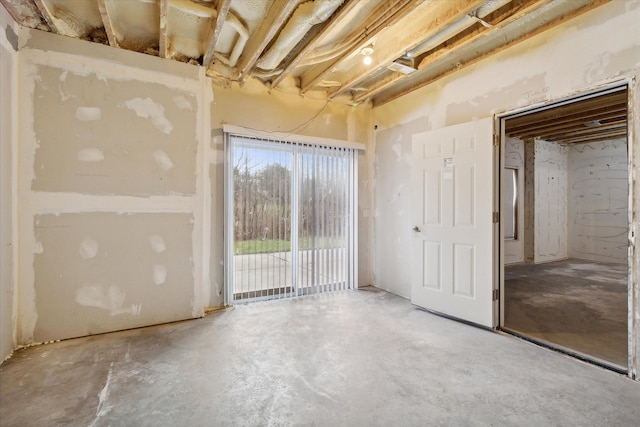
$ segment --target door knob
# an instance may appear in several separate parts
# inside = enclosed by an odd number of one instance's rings
[[[420,232],[421,231],[419,227],[418,226],[414,226],[413,229],[413,231],[418,232]]]

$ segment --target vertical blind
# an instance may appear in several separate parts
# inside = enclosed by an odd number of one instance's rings
[[[278,141],[226,133],[227,148],[226,191],[226,259],[227,303],[299,296],[309,294],[355,288],[357,281],[356,247],[357,153],[355,149]]]

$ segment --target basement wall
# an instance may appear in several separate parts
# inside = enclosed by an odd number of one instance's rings
[[[16,316],[16,301],[17,295],[16,286],[15,249],[16,234],[15,195],[13,188],[17,142],[17,99],[18,57],[17,50],[19,27],[6,11],[4,7],[0,7],[0,362],[10,355],[17,343],[15,334]]]
[[[626,138],[614,140],[572,145],[568,151],[570,187],[568,192],[569,238],[569,257],[597,261],[628,264],[628,230],[629,226],[628,209],[628,171]]]
[[[534,255],[534,262],[539,263],[556,261],[566,259],[568,255],[567,245],[568,237],[568,213],[567,209],[568,191],[568,148],[553,142],[541,140],[535,140],[534,193],[535,204]]]
[[[640,37],[637,24],[640,20],[640,1],[612,1],[467,67],[398,99],[373,109],[373,124],[379,127],[374,133],[375,157],[373,165],[375,171],[374,230],[374,282],[376,286],[408,297],[412,292],[406,263],[396,261],[412,259],[411,215],[407,215],[412,199],[410,174],[408,170],[412,134],[419,133],[519,109],[574,95],[614,81],[625,81],[640,74]],[[631,106],[633,139],[629,145],[637,147],[637,137],[640,133],[640,89],[637,78],[631,82],[632,101]],[[632,316],[633,322],[640,323],[640,294],[639,283],[640,259],[636,251],[633,265],[634,289],[630,297],[634,305]],[[640,231],[639,220],[640,191],[637,185],[632,190],[635,203],[633,224],[636,236]],[[637,166],[630,172],[635,183],[640,181],[639,170]],[[640,348],[640,328],[636,328],[635,348]],[[638,165],[637,154],[632,154],[632,164]],[[632,364],[638,370],[638,363],[635,358]]]
[[[205,308],[223,305],[223,145],[220,129],[224,122],[254,128],[368,143],[371,139],[371,106],[366,104],[357,107],[276,91],[270,93],[247,81],[244,87],[214,87],[201,68],[28,29],[19,30],[19,54],[5,55],[7,43],[3,43],[2,60],[16,58],[22,72],[9,84],[3,67],[2,87],[20,88],[13,113],[1,115],[19,130],[20,162],[8,185],[16,195],[20,226],[6,222],[6,228],[20,238],[16,256],[20,279],[17,285],[2,279],[2,352],[7,355],[15,346],[150,325],[202,316]],[[360,286],[372,284],[370,247],[372,183],[368,150],[360,153],[359,184]],[[11,141],[3,136],[9,127],[3,126],[2,152],[11,149]],[[3,112],[8,98],[2,97]],[[3,257],[2,262],[11,262],[11,257]]]
[[[168,322],[202,316],[209,297],[209,287],[204,281],[204,186],[205,182],[204,149],[209,133],[208,97],[204,74],[196,67],[33,30],[21,29],[19,98],[20,156],[18,188],[19,200],[19,269],[18,344],[49,341]]]

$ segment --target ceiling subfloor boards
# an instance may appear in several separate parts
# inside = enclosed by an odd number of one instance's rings
[[[537,112],[518,116],[505,121],[505,132],[507,136],[522,139],[537,138],[563,144],[581,142],[591,142],[615,138],[622,138],[627,136],[628,117],[627,100],[628,95],[626,89],[616,92],[566,104]]]

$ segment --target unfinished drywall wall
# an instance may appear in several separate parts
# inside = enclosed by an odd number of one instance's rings
[[[524,228],[524,175],[525,177],[524,142],[516,138],[506,138],[504,150],[504,167],[516,170],[517,181],[516,188],[517,197],[516,218],[516,226],[517,234],[516,239],[504,240],[504,264],[512,264],[524,261],[524,241],[525,237]]]
[[[568,148],[557,143],[541,140],[535,140],[535,148],[534,173],[535,177],[534,200],[535,198],[534,263],[540,263],[566,259],[568,255],[568,213],[567,208],[568,186]]]
[[[626,264],[628,260],[628,231],[629,227],[628,208],[628,184],[627,139],[614,140],[571,145],[569,149],[569,175],[570,183],[568,195],[569,233],[569,257]]]
[[[17,108],[18,36],[19,28],[3,7],[0,7],[0,362],[8,356],[17,344],[15,335],[16,325],[16,301],[17,293],[16,289],[15,248],[15,240],[16,226],[14,182],[17,144]]]
[[[21,155],[19,187],[20,203],[20,343],[40,342],[160,323],[201,316],[210,294],[203,273],[209,264],[204,255],[204,188],[207,177],[203,159],[208,135],[209,118],[204,73],[195,67],[119,50],[24,28],[20,35],[20,113]]]
[[[324,98],[302,97],[296,93],[279,90],[266,90],[263,85],[248,79],[243,88],[235,84],[230,87],[213,85],[213,99],[211,113],[212,138],[208,160],[210,167],[211,227],[210,232],[211,246],[210,271],[212,287],[210,306],[223,305],[224,269],[224,143],[221,129],[224,123],[264,132],[268,136],[270,132],[328,138],[367,144],[371,137],[371,108],[368,103],[353,107],[339,101],[328,101]],[[359,153],[359,197],[358,204],[359,226],[359,250],[358,254],[359,286],[372,285],[371,249],[372,219],[371,215],[373,180],[368,158],[374,152],[369,147]]]

